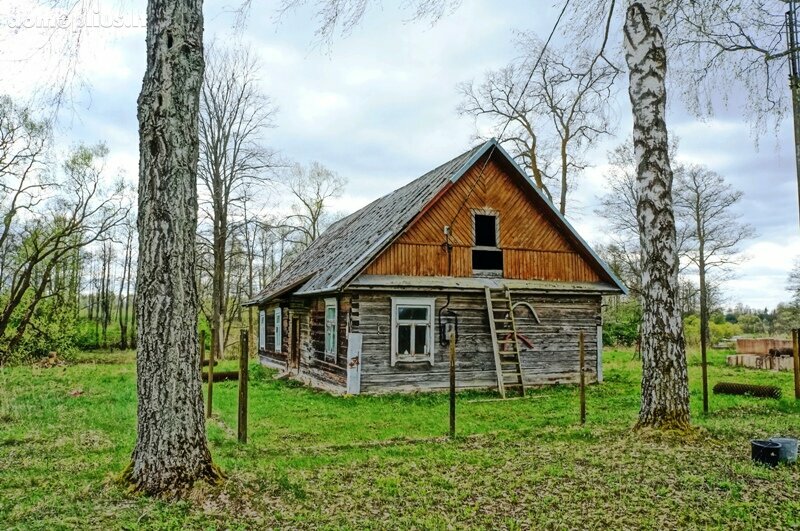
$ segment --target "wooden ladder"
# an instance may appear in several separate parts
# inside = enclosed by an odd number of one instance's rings
[[[498,389],[502,398],[506,398],[506,389],[515,389],[521,397],[525,395],[525,388],[522,371],[519,344],[517,338],[517,332],[510,292],[506,289],[495,290],[485,287],[485,294],[497,375]],[[512,347],[506,350],[508,346]]]

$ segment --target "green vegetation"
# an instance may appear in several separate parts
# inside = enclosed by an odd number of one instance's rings
[[[605,384],[588,389],[588,425],[578,426],[578,392],[572,385],[534,390],[526,400],[486,401],[493,393],[460,393],[457,442],[447,442],[447,397],[443,394],[413,396],[335,397],[272,378],[272,373],[254,364],[251,369],[249,445],[236,443],[236,382],[215,384],[215,417],[207,428],[214,456],[231,478],[220,488],[201,487],[187,500],[170,502],[129,495],[113,481],[127,463],[135,438],[135,369],[131,353],[80,355],[74,365],[51,368],[24,366],[0,369],[0,527],[16,529],[93,528],[148,528],[157,529],[274,527],[283,528],[577,528],[609,526],[615,528],[664,527],[787,528],[800,526],[800,468],[763,469],[749,462],[749,438],[799,433],[800,407],[793,399],[792,375],[725,367],[723,353],[712,352],[711,383],[723,380],[780,385],[785,397],[779,401],[743,397],[711,396],[712,414],[702,417],[698,355],[690,356],[694,432],[690,434],[632,432],[639,404],[639,363],[626,351],[606,352]],[[225,360],[218,370],[233,369],[235,362]]]

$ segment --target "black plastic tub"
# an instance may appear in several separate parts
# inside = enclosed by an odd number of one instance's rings
[[[751,440],[751,458],[756,463],[771,467],[777,466],[780,460],[781,444],[766,440]]]

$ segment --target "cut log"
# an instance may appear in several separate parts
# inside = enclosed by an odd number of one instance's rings
[[[221,372],[213,372],[213,382],[228,381],[237,381],[239,378],[239,371],[223,371]],[[208,374],[204,372],[202,376],[204,382],[208,382]]]

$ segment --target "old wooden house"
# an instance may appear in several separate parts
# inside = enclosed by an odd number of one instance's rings
[[[503,394],[524,391],[524,386],[577,381],[579,373],[579,333],[583,332],[589,381],[602,379],[601,296],[626,291],[623,285],[496,141],[491,140],[462,154],[332,225],[248,304],[259,307],[259,354],[263,364],[288,371],[307,384],[337,392],[368,393],[446,389],[449,385],[449,333],[455,333],[458,388],[496,388]]]

